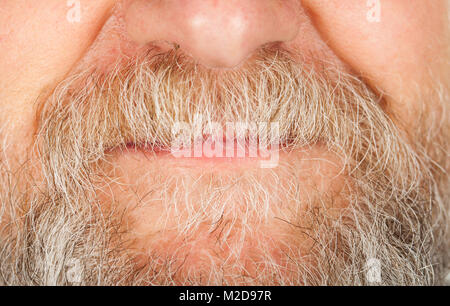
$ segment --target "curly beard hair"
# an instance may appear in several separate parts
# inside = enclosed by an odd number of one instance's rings
[[[447,174],[449,123],[445,118],[448,89],[437,86],[433,97],[442,107],[439,112],[424,109],[416,126],[405,129],[389,111],[386,101],[361,81],[336,69],[304,66],[295,62],[285,51],[264,49],[240,70],[220,73],[205,70],[174,51],[153,58],[143,57],[104,75],[92,69],[75,74],[60,84],[49,99],[43,101],[37,116],[39,122],[33,154],[36,158],[13,171],[4,156],[1,188],[0,283],[11,285],[153,285],[206,285],[329,285],[412,285],[439,284],[443,278],[449,250],[448,226],[449,182]],[[265,170],[265,182],[258,170],[241,173],[210,172],[189,178],[168,172],[162,163],[147,171],[153,183],[145,199],[141,198],[137,204],[122,203],[111,195],[107,204],[99,199],[115,181],[112,151],[123,150],[131,143],[158,150],[170,147],[174,137],[171,129],[178,121],[193,123],[199,113],[210,122],[278,122],[280,126],[280,141],[286,153],[319,145],[338,158],[337,173],[344,178],[344,187],[335,192],[313,188],[314,192],[305,192],[295,160],[280,163],[277,168]],[[132,235],[133,220],[128,217],[137,208],[155,205],[163,206],[158,222],[177,215],[174,240],[181,238],[180,247],[169,254],[151,250],[144,254],[135,250],[137,238]],[[227,245],[226,257],[210,253],[193,267],[178,260],[187,253],[188,238],[200,232],[215,236],[221,251]],[[286,234],[277,238],[276,244],[284,252],[275,255],[269,249],[275,238],[261,228],[273,218],[279,219]],[[373,263],[380,271],[381,279],[373,281],[367,275]],[[250,256],[247,241],[255,241]],[[197,193],[195,200],[186,196],[193,190]]]

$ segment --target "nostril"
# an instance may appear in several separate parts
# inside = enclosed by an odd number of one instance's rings
[[[126,16],[126,28],[131,39],[142,44],[158,41],[167,41],[179,45],[183,52],[193,57],[195,61],[208,67],[221,68],[231,68],[238,65],[258,49],[267,44],[277,42],[286,42],[295,39],[299,30],[297,10],[293,10],[295,0],[242,0],[238,1],[222,0],[193,0],[189,1],[175,0],[165,0],[155,1],[135,0],[128,6]]]

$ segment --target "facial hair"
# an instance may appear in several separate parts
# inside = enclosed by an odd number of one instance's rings
[[[21,171],[12,172],[5,166],[2,179],[1,278],[3,284],[65,285],[70,284],[95,285],[197,285],[365,285],[369,284],[414,285],[435,284],[441,281],[448,258],[448,206],[447,149],[448,123],[443,119],[437,125],[433,111],[423,111],[421,122],[407,131],[393,118],[383,98],[376,94],[361,80],[334,68],[308,67],[293,60],[290,54],[282,50],[263,49],[241,68],[220,73],[203,68],[176,51],[141,58],[107,73],[90,69],[74,74],[59,85],[50,98],[43,101],[37,114],[38,126],[33,153],[39,161],[37,175],[31,170],[35,165],[24,166]],[[125,150],[130,143],[156,151],[169,148],[174,138],[172,127],[179,121],[193,124],[199,114],[211,122],[279,122],[279,141],[287,152],[319,145],[339,158],[339,172],[345,179],[345,187],[335,194],[325,190],[305,195],[294,159],[265,172],[271,184],[264,184],[258,172],[225,174],[207,173],[192,178],[196,183],[186,184],[186,178],[164,172],[164,166],[149,170],[148,176],[154,178],[150,199],[140,206],[162,205],[161,220],[175,214],[179,216],[175,237],[188,237],[202,231],[212,236],[219,228],[221,243],[232,247],[225,258],[217,256],[192,268],[179,262],[178,256],[150,251],[143,255],[132,251],[137,239],[131,233],[128,217],[137,206],[113,200],[106,204],[99,199],[100,185],[102,192],[115,182],[112,150]],[[278,243],[284,254],[275,255],[269,251],[270,234],[252,247],[256,250],[251,256],[244,252],[247,240],[255,241],[260,228],[271,218],[283,219],[287,235]],[[195,187],[198,193],[196,200],[183,197]],[[378,270],[381,280],[368,277],[373,266]],[[294,213],[286,215],[280,208],[285,201]],[[441,89],[436,96],[444,102],[447,98],[447,90]],[[242,254],[229,262],[230,254]],[[337,201],[346,205],[333,205]]]

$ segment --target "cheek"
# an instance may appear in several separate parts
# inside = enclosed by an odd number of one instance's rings
[[[18,80],[22,77],[26,77],[28,87],[34,87],[33,81],[39,82],[41,78],[48,82],[60,78],[65,75],[72,66],[89,46],[107,17],[111,4],[115,1],[94,1],[79,1],[79,6],[71,6],[65,1],[54,0],[33,2],[32,4],[27,1],[6,0],[2,2],[2,8],[9,13],[0,15],[0,29],[5,29],[2,43],[0,50],[1,72],[6,72],[7,68],[9,73],[2,73],[1,77],[8,75]],[[79,14],[80,20],[72,19],[73,14]],[[15,82],[16,87],[21,82]]]
[[[424,84],[429,77],[428,71],[438,70],[440,65],[439,59],[445,60],[445,55],[442,50],[446,43],[448,25],[446,1],[437,0],[433,1],[388,0],[372,1],[380,4],[379,23],[367,16],[374,11],[374,7],[369,5],[369,1],[337,0],[306,0],[304,3],[322,37],[338,56],[352,67],[354,71],[363,75],[373,87],[381,89],[396,100],[406,99],[412,88],[416,84]]]
[[[70,22],[68,15],[75,6],[69,6],[67,1],[55,0],[38,1],[16,0],[2,0],[0,6],[0,122],[7,123],[9,131],[1,131],[9,134],[16,142],[10,147],[16,154],[32,141],[32,135],[35,122],[35,101],[42,96],[43,90],[52,88],[68,74],[72,67],[79,59],[92,42],[108,14],[109,8],[115,1],[110,0],[80,1],[80,22]]]

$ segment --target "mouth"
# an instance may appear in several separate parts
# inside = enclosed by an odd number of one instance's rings
[[[294,142],[287,140],[281,141],[274,133],[268,137],[255,134],[244,137],[224,136],[218,137],[208,134],[204,134],[194,139],[178,138],[173,140],[171,145],[164,145],[159,142],[143,143],[131,142],[127,142],[125,146],[108,150],[108,153],[117,152],[127,155],[136,155],[140,154],[148,158],[155,158],[170,161],[178,160],[181,162],[204,164],[202,165],[211,164],[250,163],[258,164],[262,168],[275,168],[278,164],[280,155],[285,155],[294,150]]]

